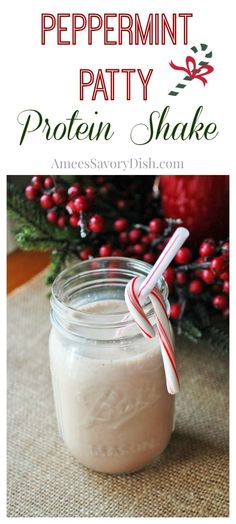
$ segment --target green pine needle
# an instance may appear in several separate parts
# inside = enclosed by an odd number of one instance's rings
[[[48,237],[41,236],[41,231],[33,226],[22,226],[21,229],[15,232],[15,237],[18,244],[21,249],[27,251],[35,250],[42,251],[50,251],[55,248],[56,243],[57,247],[62,249],[65,248],[65,242],[58,240],[52,239]]]
[[[192,341],[196,343],[198,342],[198,340],[202,338],[202,331],[197,327],[193,321],[188,318],[182,318],[179,327],[179,332],[184,335]]]
[[[61,230],[51,225],[47,220],[44,212],[37,202],[30,201],[26,199],[23,192],[18,187],[13,184],[8,182],[7,191],[7,200],[8,214],[14,221],[16,225],[16,235],[22,231],[22,234],[16,239],[21,242],[20,247],[23,249],[27,248],[27,239],[29,239],[29,243],[34,243],[38,238],[41,242],[46,241],[54,241],[54,245],[59,241],[66,241],[67,237],[67,233],[66,230]]]
[[[64,269],[66,260],[67,258],[67,253],[64,251],[59,251],[57,252],[53,252],[51,258],[51,262],[47,275],[45,279],[45,283],[48,285],[51,285],[59,273]]]
[[[208,341],[212,346],[221,348],[222,350],[227,351],[229,350],[229,334],[225,329],[218,327],[214,325],[212,325],[207,328],[206,332],[204,332],[204,339]]]
[[[200,301],[196,303],[194,307],[194,315],[198,324],[198,328],[199,326],[203,329],[207,328],[211,323],[209,314],[206,303]]]

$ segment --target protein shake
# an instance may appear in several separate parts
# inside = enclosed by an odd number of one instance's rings
[[[159,340],[158,336],[148,341],[139,332],[131,318],[124,327],[122,320],[127,310],[124,300],[122,300],[125,274],[129,273],[134,261],[129,262],[129,271],[122,259],[117,260],[118,268],[107,269],[105,259],[100,264],[104,266],[97,269],[99,278],[95,278],[88,284],[88,270],[86,279],[81,272],[79,277],[66,275],[59,285],[65,289],[54,302],[52,320],[53,326],[50,336],[50,360],[55,403],[60,433],[67,447],[80,463],[94,470],[109,473],[125,473],[140,469],[161,453],[167,445],[172,432],[174,411],[174,396],[167,392]],[[139,270],[142,275],[147,271],[146,264],[136,261],[139,265]],[[137,275],[137,266],[132,271]],[[78,277],[80,282],[78,292]],[[62,311],[59,304],[63,304]],[[131,276],[127,275],[126,280]]]

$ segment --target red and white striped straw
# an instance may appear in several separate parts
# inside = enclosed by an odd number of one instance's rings
[[[179,379],[176,364],[175,354],[171,338],[170,326],[163,298],[159,289],[155,287],[150,293],[150,297],[156,318],[158,335],[159,335],[161,349],[164,368],[165,372],[167,389],[170,394],[176,394],[179,390]],[[125,298],[127,306],[139,329],[146,338],[153,338],[156,336],[156,332],[145,314],[139,301],[138,294],[140,286],[143,284],[143,277],[134,277],[127,285],[125,291]]]
[[[160,341],[162,356],[166,379],[167,389],[170,394],[176,394],[179,390],[179,379],[177,369],[174,349],[171,338],[170,326],[163,297],[160,290],[156,286],[157,282],[189,235],[189,231],[185,228],[179,227],[172,236],[162,253],[146,278],[142,277],[136,277],[129,281],[125,290],[125,300],[130,313],[143,335],[148,338],[153,338],[156,334],[154,329],[144,312],[142,306],[142,299],[149,296],[154,310],[157,324],[157,329]]]
[[[139,290],[139,297],[143,297],[148,296],[156,284],[158,280],[170,264],[173,259],[180,248],[189,236],[189,231],[183,227],[178,227],[165,247],[163,251],[148,275],[145,279]]]

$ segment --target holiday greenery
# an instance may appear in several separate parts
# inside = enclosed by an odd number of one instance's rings
[[[161,201],[161,195],[156,189],[155,176],[62,176],[52,177],[34,176],[23,192],[9,181],[8,186],[8,210],[16,225],[16,239],[20,247],[25,250],[42,250],[51,252],[51,263],[46,279],[46,284],[51,284],[57,275],[67,264],[92,257],[123,256],[141,259],[150,264],[154,264],[177,224],[182,224],[181,220],[163,216]],[[182,333],[195,341],[203,337],[222,347],[228,348],[227,320],[229,313],[228,305],[229,283],[229,243],[227,239],[217,242],[212,238],[202,240],[196,251],[185,245],[180,249],[170,267],[165,271],[164,275],[169,287],[171,308],[170,314],[178,333]]]

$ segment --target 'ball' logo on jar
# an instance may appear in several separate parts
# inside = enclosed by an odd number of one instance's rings
[[[108,429],[115,429],[137,415],[142,411],[150,407],[161,397],[162,389],[160,383],[150,383],[150,381],[145,381],[135,389],[128,388],[126,383],[123,389],[120,387],[109,386],[104,389],[104,387],[94,387],[78,392],[76,396],[76,400],[81,407],[81,411],[79,414],[79,427],[88,428],[97,425],[105,424]]]

